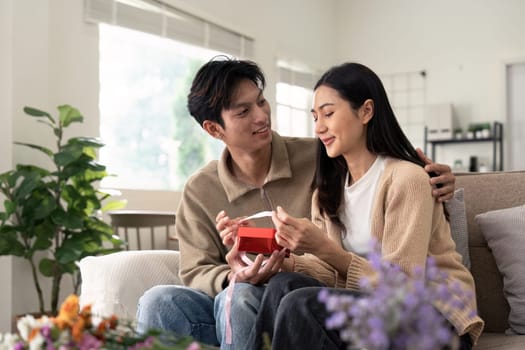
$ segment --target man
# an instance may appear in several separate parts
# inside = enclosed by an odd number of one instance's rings
[[[259,255],[252,265],[247,265],[236,254],[227,256],[228,248],[224,243],[230,242],[237,227],[235,218],[246,216],[264,210],[274,210],[278,205],[289,209],[291,216],[309,217],[316,152],[316,139],[282,137],[271,130],[271,114],[269,105],[264,96],[265,78],[259,67],[254,62],[227,59],[210,61],[201,68],[194,79],[188,99],[189,112],[210,136],[221,139],[226,147],[220,159],[209,163],[190,178],[185,186],[178,211],[176,228],[181,252],[180,275],[185,286],[157,286],[147,291],[140,299],[137,316],[139,332],[154,328],[166,329],[182,335],[191,335],[198,341],[227,348],[245,349],[249,332],[254,323],[265,283],[277,271],[284,257],[275,251],[262,266],[263,255]],[[441,175],[430,179],[431,185],[442,184],[441,188],[435,188],[432,193],[441,201],[452,197],[455,178],[447,165],[429,164],[425,169]],[[235,276],[235,288],[230,302],[225,301],[228,296],[225,290]],[[234,328],[232,344],[228,344],[227,314]],[[272,227],[271,218],[257,219],[256,225],[260,227]]]

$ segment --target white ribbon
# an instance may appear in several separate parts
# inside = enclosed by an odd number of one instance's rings
[[[273,212],[271,211],[260,211],[262,212],[258,212],[252,215],[239,220],[239,224],[246,221],[253,219],[265,217],[271,217]]]

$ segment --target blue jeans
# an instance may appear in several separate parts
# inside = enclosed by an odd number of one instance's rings
[[[177,335],[186,336],[191,336],[197,341],[215,346],[219,345],[216,337],[215,322],[213,311],[214,299],[201,291],[182,286],[172,285],[160,285],[151,288],[144,293],[139,300],[137,311],[137,332],[144,333],[151,329],[157,329],[172,332]]]
[[[257,286],[247,283],[235,283],[234,288],[234,292],[232,297],[230,313],[230,322],[232,334],[232,344],[226,344],[226,319],[225,308],[228,289],[224,290],[215,297],[214,311],[217,327],[217,336],[221,344],[220,348],[224,350],[237,349],[243,350],[251,348],[247,343],[249,334],[254,326],[261,301],[265,288],[264,286]]]
[[[169,331],[182,336],[190,336],[195,340],[207,344],[218,346],[221,338],[221,349],[248,349],[246,342],[255,320],[264,289],[262,286],[256,286],[246,283],[235,283],[231,306],[232,345],[225,344],[226,319],[224,313],[224,309],[227,289],[223,291],[214,299],[201,291],[187,287],[172,285],[160,285],[147,290],[139,300],[137,314],[137,332],[144,333],[149,329],[157,329]]]

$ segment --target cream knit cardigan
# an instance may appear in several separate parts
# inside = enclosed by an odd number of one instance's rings
[[[473,278],[469,271],[461,262],[461,256],[455,251],[455,244],[451,236],[450,227],[444,215],[443,206],[432,197],[428,174],[418,165],[398,159],[387,158],[384,171],[379,181],[371,215],[371,234],[379,242],[382,256],[385,259],[400,266],[403,271],[410,274],[416,266],[424,266],[428,256],[432,256],[441,270],[446,273],[450,282],[459,281],[464,289],[473,293],[467,310],[458,310],[442,303],[435,305],[448,319],[459,335],[469,333],[474,345],[482,331],[485,322],[478,316],[472,316],[477,309],[476,304]],[[331,266],[310,254],[300,256],[294,255],[294,271],[306,273],[333,287],[358,290],[360,277],[371,276],[375,273],[366,259],[350,252],[352,256],[346,275],[341,275]],[[341,229],[319,213],[317,202],[317,192],[315,192],[312,201],[312,221],[337,242],[341,245]]]

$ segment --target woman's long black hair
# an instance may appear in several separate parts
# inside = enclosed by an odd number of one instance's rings
[[[324,74],[316,84],[314,90],[321,86],[326,86],[336,90],[343,99],[349,102],[351,107],[356,111],[368,98],[374,101],[374,115],[367,124],[367,149],[372,153],[410,161],[423,167],[424,163],[419,157],[415,149],[403,132],[395,116],[382,83],[378,76],[366,66],[358,63],[345,63],[338,66],[333,67]],[[315,180],[315,185],[318,190],[317,202],[322,214],[326,214],[332,222],[344,228],[338,216],[343,196],[344,183],[348,169],[345,159],[341,156],[334,158],[329,157],[322,142],[318,139],[318,145]]]

